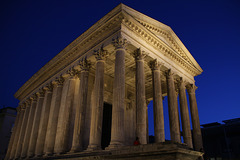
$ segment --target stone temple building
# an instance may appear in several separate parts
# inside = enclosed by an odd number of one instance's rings
[[[202,69],[184,45],[170,27],[147,16],[121,3],[101,19],[59,53],[35,74],[16,92],[15,97],[20,100],[16,122],[5,159],[56,159],[60,158],[73,159],[174,159],[180,160],[195,159],[201,157],[202,140],[195,92],[196,88],[194,77],[202,73]],[[155,144],[148,144],[148,126],[147,105],[153,99]],[[170,128],[171,141],[165,142],[165,135],[162,98],[167,96]],[[132,146],[137,136],[142,145]],[[188,111],[188,102],[186,94],[186,89],[188,93],[190,109]],[[192,123],[192,135],[190,125],[190,112]],[[184,137],[181,142],[181,133]],[[178,107],[178,95],[180,105]]]

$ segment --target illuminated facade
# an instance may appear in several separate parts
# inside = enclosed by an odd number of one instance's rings
[[[104,153],[119,154],[114,151],[128,147],[136,149],[143,146],[143,151],[150,148],[154,149],[154,145],[148,146],[147,109],[147,103],[153,99],[154,115],[155,146],[161,145],[170,146],[176,144],[181,144],[177,96],[179,95],[182,129],[184,142],[182,152],[176,151],[176,155],[183,153],[198,158],[202,153],[193,151],[192,147],[198,152],[202,147],[202,141],[195,92],[196,87],[194,77],[202,73],[201,68],[171,28],[147,16],[124,5],[120,4],[70,44],[29,79],[16,93],[15,97],[20,100],[16,123],[7,154],[5,159],[16,159],[21,158],[61,156],[77,153],[95,153],[104,148]],[[165,136],[162,97],[168,96],[168,104],[171,139],[172,143],[165,143]],[[186,92],[188,90],[193,131],[193,136],[191,135],[190,122]],[[137,136],[142,146],[131,146]],[[130,155],[125,149],[120,154]],[[194,147],[192,141],[194,139]]]

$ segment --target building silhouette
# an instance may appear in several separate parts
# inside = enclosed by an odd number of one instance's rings
[[[202,130],[203,143],[204,149],[206,156],[212,160],[239,160],[240,158],[240,118],[235,118],[237,119],[232,119],[221,121],[224,123],[222,124],[217,122],[200,125],[204,128],[200,129]]]
[[[16,117],[16,109],[11,107],[5,107],[1,109],[0,110],[0,160],[2,160],[4,157],[7,151],[8,144],[11,136],[12,130]]]

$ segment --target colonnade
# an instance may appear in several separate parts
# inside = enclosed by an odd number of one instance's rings
[[[86,108],[87,104],[89,68],[92,66],[88,59],[82,59],[79,64],[80,66],[80,71],[73,68],[67,71],[66,75],[58,77],[54,81],[43,88],[18,107],[18,112],[15,124],[7,152],[6,159],[16,159],[37,156],[46,156],[54,154],[60,154],[68,152],[76,152],[83,151],[83,132],[85,125]],[[178,106],[176,90],[179,90],[179,95],[182,129],[184,142],[191,148],[193,147],[187,99],[185,90],[187,89],[189,96],[190,108],[193,132],[194,148],[199,151],[202,146],[201,133],[196,100],[195,93],[196,88],[194,84],[186,83],[183,78],[177,80],[177,86],[175,83],[174,74],[170,68],[162,74],[160,69],[163,64],[160,63],[156,60],[152,60],[148,64],[152,71],[154,122],[155,143],[165,142],[163,109],[161,79],[166,75],[170,127],[171,141],[181,143],[180,127]],[[118,147],[124,146],[125,135],[124,128],[125,78],[125,58],[127,41],[120,37],[112,41],[115,48],[115,68],[113,86],[111,141],[107,149],[111,150]],[[103,116],[104,90],[104,78],[105,58],[108,53],[101,48],[95,52],[96,64],[95,79],[91,99],[92,113],[89,140],[87,150],[97,150],[101,149],[102,122]],[[144,55],[140,48],[133,53],[136,65],[136,123],[136,136],[139,137],[141,144],[147,144],[147,116],[145,90],[145,86]],[[73,112],[75,115],[74,125],[71,125]],[[72,137],[71,142],[68,137]]]

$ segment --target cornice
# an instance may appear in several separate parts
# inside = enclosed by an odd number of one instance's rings
[[[120,26],[123,17],[121,12],[118,13],[113,15],[113,17],[106,19],[106,17],[104,17],[100,20],[94,25],[85,32],[79,37],[71,43],[57,55],[45,65],[36,73],[17,91],[14,96],[18,99],[21,100],[27,96],[32,91],[37,88],[50,78],[51,78],[57,73],[61,71],[65,68],[69,66],[73,61],[81,57],[89,50],[94,46],[95,46],[104,39],[115,30],[113,29],[116,28]],[[98,23],[101,22],[101,24]],[[104,19],[106,20],[101,20]]]
[[[171,59],[175,62],[179,64],[181,66],[192,75],[195,76],[201,74],[202,71],[198,69],[191,63],[185,59],[172,48],[160,39],[137,21],[137,20],[130,16],[126,16],[125,18],[124,16],[123,24],[129,28],[132,31],[147,42],[152,46],[154,47],[166,56]]]
[[[169,27],[168,31],[154,26],[153,25],[137,19],[137,21],[149,30],[150,30],[155,33],[163,37],[177,53],[181,56],[187,61],[193,65],[201,72],[203,71],[202,69],[196,61],[192,56],[184,45],[181,41],[176,35],[173,30]]]

